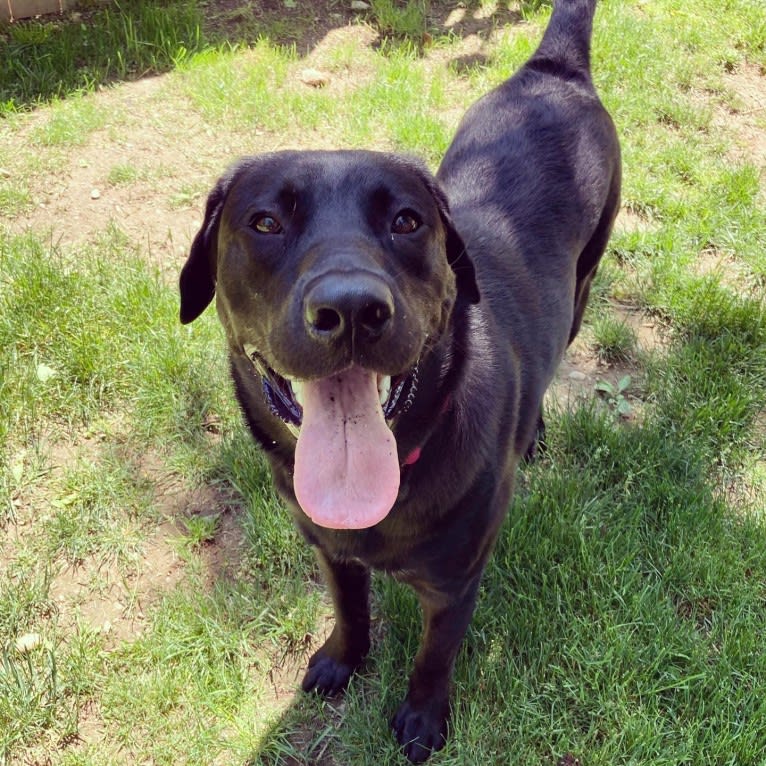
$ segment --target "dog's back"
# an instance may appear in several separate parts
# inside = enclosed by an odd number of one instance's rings
[[[523,452],[534,436],[540,400],[567,345],[578,331],[590,283],[607,242],[619,206],[620,152],[614,124],[595,93],[590,74],[590,37],[596,0],[558,0],[544,37],[535,53],[518,72],[475,104],[466,114],[437,174],[447,193],[453,218],[474,263],[483,300],[484,321],[498,325],[496,337],[509,338],[508,354],[514,356],[523,370],[517,450]]]

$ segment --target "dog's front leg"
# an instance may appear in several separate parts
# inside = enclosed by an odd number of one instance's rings
[[[457,595],[413,584],[419,598],[423,613],[424,631],[421,647],[416,658],[407,696],[391,722],[397,739],[411,763],[422,763],[431,753],[442,748],[445,744],[449,711],[450,683],[457,652],[473,615],[480,578],[479,574]]]
[[[368,652],[370,644],[369,633],[370,618],[369,610],[370,571],[360,563],[332,561],[317,547],[317,556],[333,600],[335,615],[335,626],[323,646],[310,658],[308,669],[302,682],[302,689],[307,692],[313,690],[324,696],[333,696],[345,688],[352,674],[361,664]]]

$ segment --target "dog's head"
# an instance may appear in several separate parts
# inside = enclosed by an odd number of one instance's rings
[[[204,221],[180,277],[182,323],[197,318],[214,297],[233,355],[247,355],[261,377],[273,411],[296,431],[295,495],[308,515],[325,526],[358,527],[374,525],[393,505],[399,480],[399,462],[389,426],[415,392],[417,361],[443,334],[456,301],[477,302],[479,298],[473,267],[449,215],[446,199],[433,176],[416,161],[374,152],[287,152],[264,155],[242,161],[219,180],[208,198]],[[358,510],[373,504],[378,510]]]

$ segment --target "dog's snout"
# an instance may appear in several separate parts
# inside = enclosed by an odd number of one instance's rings
[[[304,321],[310,335],[324,342],[333,342],[343,339],[371,342],[382,336],[392,321],[394,314],[394,303],[391,291],[385,282],[375,275],[341,274],[331,274],[324,276],[310,287],[304,298]]]

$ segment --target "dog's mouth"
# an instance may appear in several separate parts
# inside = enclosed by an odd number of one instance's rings
[[[417,366],[402,375],[385,376],[356,365],[323,378],[307,380],[292,380],[277,374],[252,347],[245,346],[245,351],[261,378],[265,397],[273,413],[282,420],[296,436],[294,486],[296,498],[303,511],[318,525],[338,529],[360,529],[375,525],[387,515],[397,500],[400,478],[400,464],[396,441],[391,429],[398,416],[409,408],[416,394],[418,377]]]
[[[272,413],[281,419],[295,436],[299,435],[303,418],[305,381],[283,377],[274,371],[257,352],[247,349],[248,356],[256,369],[262,381],[264,395]],[[376,375],[376,384],[379,400],[385,421],[391,426],[398,416],[409,409],[416,395],[418,380],[418,364],[405,374],[393,376]]]

